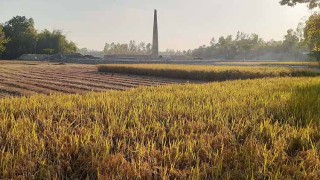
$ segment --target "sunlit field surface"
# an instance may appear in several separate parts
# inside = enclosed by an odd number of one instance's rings
[[[202,66],[180,65],[170,65],[148,64],[142,64],[140,65],[99,65],[97,69],[101,72],[114,73],[130,74],[162,77],[182,79],[198,80],[207,81],[219,81],[241,79],[249,79],[269,77],[290,77],[311,76],[315,76],[320,75],[320,72],[314,70],[306,69],[296,69],[280,67],[260,67],[228,66]]]
[[[10,61],[0,61],[0,98],[15,96],[28,96],[38,94],[43,94],[47,95],[54,94],[83,94],[89,92],[99,92],[111,90],[126,90],[142,86],[161,86],[169,84],[183,84],[188,81],[175,80],[162,78],[157,78],[137,76],[132,76],[108,73],[110,74],[101,73],[97,72],[96,66],[92,65],[66,64],[54,63]]]
[[[115,179],[163,179],[167,178],[213,179],[320,179],[320,77],[314,78],[276,78],[220,82],[203,85],[171,85],[163,87],[149,87],[135,89],[123,92],[115,91],[100,93],[91,93],[83,95],[54,95],[50,96],[38,95],[27,98],[0,99],[0,177],[5,179],[10,178],[40,179],[55,178],[63,179],[88,178]]]
[[[320,63],[318,62],[299,62],[295,61],[289,62],[291,61],[285,62],[274,61],[264,62],[257,62],[253,61],[251,62],[217,62],[214,64],[220,65],[218,64],[225,65],[235,65],[252,66],[252,65],[259,66],[286,66],[297,67],[301,66],[313,68],[320,68]]]

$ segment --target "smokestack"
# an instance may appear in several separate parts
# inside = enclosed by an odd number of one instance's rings
[[[154,59],[158,59],[159,55],[159,51],[158,38],[158,30],[157,15],[157,10],[154,10],[154,19],[153,34],[153,42],[152,51],[152,55]]]

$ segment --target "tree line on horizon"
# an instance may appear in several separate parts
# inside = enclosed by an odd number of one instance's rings
[[[190,57],[203,58],[212,58],[229,60],[258,59],[293,60],[300,60],[308,58],[305,54],[309,54],[313,59],[317,59],[320,63],[320,13],[313,13],[306,22],[305,25],[299,24],[297,30],[289,29],[287,33],[282,41],[265,41],[256,34],[247,34],[239,31],[236,36],[229,35],[225,37],[223,35],[216,41],[213,37],[208,47],[204,45],[192,50],[184,51],[167,50],[161,54],[168,55],[185,55]],[[35,28],[33,19],[22,16],[17,16],[2,25],[0,23],[0,59],[14,59],[24,54],[69,54],[80,53],[84,55],[91,55],[99,57],[106,55],[126,55],[151,54],[152,44],[142,42],[138,44],[132,40],[128,43],[106,43],[102,51],[90,50],[86,48],[78,49],[75,43],[68,41],[65,35],[60,30],[55,30],[51,32],[45,29],[39,33]],[[281,0],[279,4],[283,5],[294,6],[299,3],[306,3],[310,9],[320,8],[320,4],[319,0]]]
[[[307,21],[304,30],[304,42],[310,51],[310,57],[317,60],[320,64],[320,12],[319,14],[320,6],[320,1],[318,0],[281,0],[280,3],[281,5],[285,5],[293,7],[294,6],[298,4],[307,4],[307,6],[310,10],[315,9],[319,10],[312,15],[311,15]]]
[[[306,58],[304,55],[305,53],[309,55],[308,59],[317,59],[320,63],[320,13],[315,12],[315,13],[311,15],[305,24],[299,23],[297,30],[289,29],[284,37],[283,41],[273,41],[275,40],[265,41],[256,34],[251,34],[251,35],[240,32],[239,31],[234,39],[231,35],[224,37],[220,37],[217,43],[214,38],[210,41],[210,46],[200,46],[198,49],[190,50],[186,53],[197,57],[227,59],[254,59],[265,58],[281,60],[291,60],[295,59],[300,60]],[[298,4],[307,4],[307,6],[310,10],[320,8],[320,0],[280,0],[280,4],[293,7]]]
[[[103,57],[106,55],[148,55],[152,54],[152,44],[150,43],[141,42],[137,44],[134,40],[130,40],[130,42],[128,43],[114,43],[116,42],[109,43],[105,43],[104,49],[102,51],[87,49],[89,48],[82,48],[77,50],[77,54],[78,53],[85,55],[90,55],[98,57]],[[160,55],[184,55],[187,53],[182,51],[172,49],[168,49],[160,53]]]
[[[266,41],[261,38],[256,34],[247,34],[239,31],[235,36],[229,35],[225,37],[221,36],[217,41],[213,38],[212,38],[209,46],[204,45],[192,50],[182,51],[177,51],[169,49],[163,52],[160,52],[161,55],[169,56],[176,55],[183,55],[187,57],[216,59],[231,60],[305,60],[310,59],[310,54],[312,59],[320,59],[319,55],[320,29],[320,14],[314,14],[307,20],[306,24],[300,23],[295,30],[289,29],[283,39],[279,41],[272,40]],[[127,55],[150,54],[153,46],[149,43],[144,43],[142,42],[138,44],[132,40],[128,43],[106,43],[103,51],[96,51],[85,48],[79,49],[78,53],[91,55],[101,57],[105,55]]]
[[[46,29],[40,32],[34,28],[34,20],[31,18],[27,18],[24,16],[16,16],[11,19],[2,25],[0,23],[0,59],[15,59],[19,57],[24,54],[74,54],[77,50],[76,44],[74,42],[67,40],[66,36],[59,30],[54,30],[51,32]]]
[[[256,34],[248,34],[241,32],[237,32],[236,36],[229,35],[225,37],[221,36],[217,41],[213,37],[209,46],[203,45],[198,48],[191,50],[185,53],[194,57],[205,58],[210,58],[230,60],[241,60],[245,59],[249,60],[258,59],[273,59],[282,60],[305,59],[304,51],[305,52],[309,51],[303,40],[303,33],[300,25],[296,31],[292,29],[289,29],[284,37],[284,40],[280,41],[270,40],[271,41],[266,41],[261,38]]]
[[[305,24],[300,23],[296,30],[290,29],[287,32],[282,41],[274,41],[276,40],[265,41],[256,34],[247,34],[242,32],[238,32],[234,39],[232,35],[225,36],[227,37],[222,36],[216,41],[213,37],[208,47],[204,45],[192,50],[184,51],[178,51],[167,49],[166,52],[162,52],[161,54],[172,55],[184,55],[202,58],[214,58],[231,60],[234,59],[260,59],[293,60],[302,60],[308,58],[315,59],[320,62],[320,13],[316,13],[311,15]],[[139,48],[130,48],[130,44],[135,41],[129,41],[131,42],[128,44],[113,43],[109,44],[107,42],[103,51],[95,51],[84,48],[79,52],[91,54],[92,55],[98,55],[102,56],[108,54],[125,54],[146,53],[150,53],[149,50],[153,48],[149,42],[150,48],[147,48],[147,51],[140,50]],[[307,4],[308,8],[311,9],[320,8],[320,4],[319,0],[281,0],[280,5],[294,6],[297,4]],[[132,49],[139,49],[138,51],[132,51]],[[303,55],[308,54],[309,56]]]
[[[310,50],[304,38],[305,27],[301,22],[296,29],[297,30],[289,29],[283,40],[279,41],[272,40],[266,41],[261,38],[256,34],[248,34],[241,32],[237,32],[236,36],[229,35],[225,37],[221,36],[217,41],[213,37],[208,47],[204,45],[192,50],[182,51],[176,51],[172,49],[168,49],[165,51],[159,53],[162,55],[170,56],[179,55],[184,55],[188,57],[203,58],[211,58],[229,60],[244,60],[242,59],[251,60],[257,59],[266,60],[301,60],[310,58],[306,55]],[[78,49],[78,53],[100,57],[107,55],[132,55],[151,54],[152,48],[151,44],[142,42],[138,44],[132,40],[128,43],[106,43],[103,51],[90,50],[86,48]]]
[[[221,36],[217,42],[213,38],[208,46],[203,45],[196,49],[187,51],[186,54],[194,57],[223,59],[230,60],[240,60],[247,59],[252,60],[256,59],[269,60],[301,60],[308,59],[320,61],[320,13],[314,12],[304,24],[300,23],[296,30],[290,29],[287,32],[282,41],[273,41],[275,40],[265,41],[256,34],[252,34],[250,35],[242,32],[238,32],[235,38],[231,35],[225,37]],[[310,1],[284,0],[280,3],[284,5],[294,6],[296,2],[305,3],[309,3],[308,6],[311,10],[320,6],[320,2],[316,1]]]
[[[130,42],[128,43],[114,43],[116,42],[109,43],[105,43],[105,45],[102,51],[92,50],[85,48],[78,49],[77,52],[78,53],[85,55],[91,55],[97,57],[103,57],[106,55],[147,55],[151,54],[152,50],[152,46],[151,43],[147,43],[141,42],[137,44],[134,40],[130,40]]]

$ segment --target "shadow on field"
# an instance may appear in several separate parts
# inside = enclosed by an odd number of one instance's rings
[[[320,133],[319,129],[320,121],[320,84],[307,83],[304,85],[300,85],[292,87],[288,94],[283,93],[282,91],[278,92],[280,96],[285,96],[283,97],[279,97],[279,101],[272,101],[273,104],[269,110],[270,115],[275,124],[279,123],[283,130],[281,134],[287,134],[286,139],[285,151],[287,155],[291,158],[298,156],[303,156],[303,153],[314,150],[315,145],[320,141]],[[275,139],[272,138],[272,131],[262,131],[262,137],[263,137],[261,141],[267,144],[267,147],[271,147]]]
[[[309,85],[302,87],[298,87],[294,90],[293,91],[291,96],[286,105],[285,105],[278,111],[280,116],[276,118],[284,123],[288,123],[295,126],[319,125],[320,125],[320,84],[316,84],[318,85]]]

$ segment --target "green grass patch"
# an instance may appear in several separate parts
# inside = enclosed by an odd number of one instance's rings
[[[98,71],[100,72],[115,73],[128,74],[150,76],[183,79],[193,80],[208,81],[219,81],[241,79],[249,79],[269,77],[291,77],[312,76],[316,76],[320,75],[320,73],[312,70],[302,69],[281,68],[273,67],[255,67],[221,66],[202,66],[180,65],[149,65],[143,64],[145,65],[98,65]]]
[[[254,80],[232,81],[202,85],[176,85],[161,87],[140,88],[124,92],[91,93],[84,95],[71,95],[33,96],[29,98],[0,99],[0,179],[46,179],[50,178],[63,179],[83,179],[87,178],[116,179],[237,179],[319,179],[320,152],[320,78],[275,78]]]

